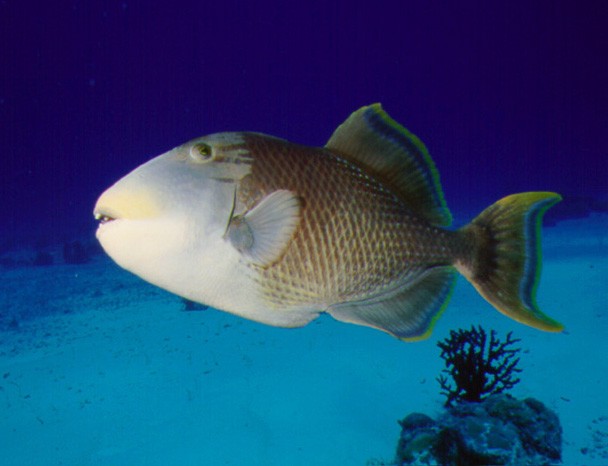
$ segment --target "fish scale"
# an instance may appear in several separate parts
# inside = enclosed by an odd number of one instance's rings
[[[328,156],[327,151],[288,143],[277,139],[269,139],[253,134],[245,134],[244,146],[256,161],[243,190],[237,193],[241,205],[250,206],[277,189],[288,189],[305,199],[300,227],[280,260],[260,270],[259,279],[267,299],[278,308],[288,306],[319,307],[351,300],[365,298],[378,292],[400,278],[426,267],[451,264],[455,255],[454,248],[459,246],[458,238],[450,232],[431,227],[413,216],[403,204],[377,181],[368,176],[359,168],[333,154]],[[317,190],[318,186],[326,187],[323,191]],[[293,173],[303,173],[295,178]]]

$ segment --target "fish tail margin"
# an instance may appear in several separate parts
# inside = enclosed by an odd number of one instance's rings
[[[458,231],[465,243],[463,256],[456,261],[456,267],[473,285],[484,298],[500,312],[519,322],[544,331],[559,332],[563,330],[563,325],[542,312],[536,302],[536,293],[539,281],[541,268],[541,230],[543,214],[552,206],[561,200],[561,196],[551,192],[528,192],[507,196],[486,209],[469,224]]]

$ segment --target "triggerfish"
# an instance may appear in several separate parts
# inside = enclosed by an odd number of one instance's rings
[[[423,142],[395,121],[377,104],[358,109],[336,130],[324,147],[309,147],[255,132],[224,132],[196,138],[146,162],[108,188],[97,201],[93,214],[100,221],[96,235],[108,255],[125,269],[158,286],[190,300],[266,324],[282,327],[301,327],[325,312],[340,321],[377,328],[407,342],[427,337],[448,302],[458,272],[465,276],[486,300],[499,311],[517,321],[545,331],[561,331],[563,326],[540,311],[535,299],[540,269],[540,230],[543,213],[562,198],[553,192],[531,192],[509,195],[489,207],[467,225],[457,230],[448,230],[451,220],[435,166]]]

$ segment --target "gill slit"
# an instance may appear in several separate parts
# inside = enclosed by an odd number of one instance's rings
[[[232,205],[224,233],[222,236],[225,240],[227,237],[228,231],[230,227],[234,214],[236,206],[237,188],[236,183],[234,186],[233,197],[233,201]]]

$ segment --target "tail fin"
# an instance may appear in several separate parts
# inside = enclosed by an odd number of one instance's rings
[[[464,238],[467,253],[455,263],[459,270],[475,287],[486,300],[502,313],[521,323],[547,331],[557,332],[562,330],[563,326],[540,311],[536,303],[535,296],[541,269],[540,234],[542,218],[547,209],[562,199],[558,194],[549,192],[531,192],[507,196],[486,209],[468,225],[459,231]]]

